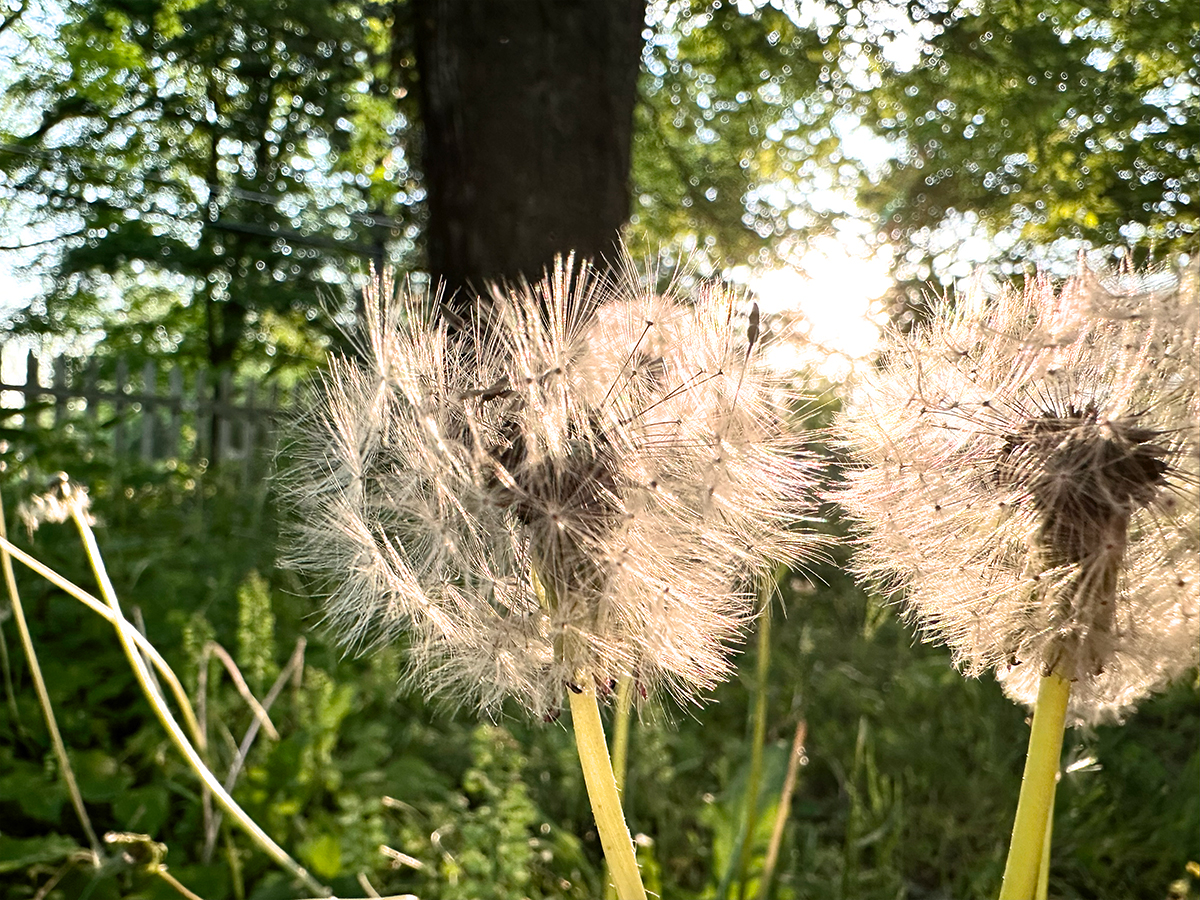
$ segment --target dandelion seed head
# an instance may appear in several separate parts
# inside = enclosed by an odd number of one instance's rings
[[[754,613],[753,577],[774,561],[797,562],[815,542],[798,527],[812,495],[810,466],[790,422],[796,397],[761,361],[740,327],[736,297],[721,289],[700,292],[692,302],[651,290],[630,273],[605,278],[566,260],[539,284],[494,291],[485,311],[453,335],[438,317],[436,298],[380,282],[368,289],[358,357],[332,360],[313,409],[293,428],[296,463],[281,480],[299,520],[289,562],[316,580],[329,626],[352,649],[399,639],[407,646],[411,682],[424,692],[493,712],[510,696],[541,717],[553,717],[568,686],[634,676],[645,693],[660,687],[688,702],[728,675],[730,648]]]
[[[95,520],[90,511],[90,500],[87,488],[70,477],[66,472],[57,472],[49,480],[45,490],[29,498],[18,506],[17,514],[31,536],[43,523],[62,523],[70,520],[77,514],[89,525],[95,525]]]
[[[1032,704],[1040,677],[1054,671],[1073,682],[1070,716],[1075,723],[1122,716],[1142,698],[1200,661],[1200,592],[1197,563],[1200,421],[1196,273],[1192,270],[1173,276],[1102,278],[1084,271],[1058,291],[1046,280],[990,298],[976,288],[956,305],[942,304],[923,328],[889,339],[880,367],[868,377],[839,425],[858,462],[838,498],[860,526],[859,567],[903,601],[905,612],[927,638],[946,643],[967,675],[994,670],[1013,699]]]

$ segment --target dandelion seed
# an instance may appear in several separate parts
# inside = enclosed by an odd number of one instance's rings
[[[862,463],[839,498],[862,528],[861,568],[903,595],[906,612],[927,637],[946,643],[968,675],[994,669],[1011,698],[1032,704],[1041,677],[1054,672],[1072,684],[1069,720],[1079,723],[1121,716],[1146,695],[1197,663],[1200,644],[1200,581],[1197,564],[1198,406],[1196,273],[1194,269],[1176,279],[1079,276],[1057,293],[1042,279],[1022,295],[1011,291],[992,301],[975,291],[954,307],[940,306],[927,326],[890,340],[881,368],[864,384],[861,400],[842,420],[842,429]]]
[[[798,439],[787,426],[795,396],[760,362],[757,343],[736,327],[734,296],[717,287],[703,289],[693,303],[647,290],[629,273],[606,280],[567,260],[538,285],[494,293],[489,309],[453,333],[436,317],[436,299],[381,283],[369,288],[359,358],[332,361],[315,410],[295,431],[298,463],[283,480],[301,521],[291,564],[319,578],[328,622],[351,648],[404,637],[413,683],[426,692],[494,712],[506,697],[514,697],[536,716],[553,719],[568,691],[602,688],[629,674],[637,678],[639,695],[660,686],[689,701],[729,674],[728,651],[753,613],[752,576],[771,561],[796,562],[813,541],[795,527],[809,503],[811,477]]]

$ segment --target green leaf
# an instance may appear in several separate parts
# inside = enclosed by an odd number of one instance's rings
[[[121,771],[117,759],[99,750],[90,750],[73,755],[76,776],[80,791],[86,801],[97,802],[111,802],[128,790],[134,779],[128,771]]]
[[[154,834],[161,829],[166,819],[168,808],[168,795],[165,787],[154,785],[127,790],[113,801],[113,811],[121,823],[123,830]]]
[[[43,771],[26,763],[18,763],[15,771],[0,777],[0,800],[15,801],[25,815],[42,822],[58,823],[62,806],[67,801],[67,792],[65,786],[59,781],[47,781]]]
[[[83,849],[73,839],[53,833],[48,835],[25,839],[16,838],[0,835],[0,874],[23,870],[33,865],[58,862]]]
[[[301,847],[300,854],[310,867],[320,878],[332,878],[338,875],[342,869],[341,848],[340,844],[332,835],[325,834],[307,842]]]

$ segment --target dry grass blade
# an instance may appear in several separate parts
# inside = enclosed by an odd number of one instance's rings
[[[3,565],[5,581],[22,644],[29,666],[30,672],[57,759],[75,811],[92,849],[94,865],[99,866],[103,856],[101,846],[84,805],[56,719],[24,614],[17,587],[7,538],[3,505],[0,499],[0,559]]]

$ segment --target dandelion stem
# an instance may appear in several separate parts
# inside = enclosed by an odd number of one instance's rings
[[[259,847],[309,889],[326,897],[331,893],[282,849],[236,802],[223,787],[192,745],[151,681],[145,662],[130,634],[137,634],[124,617],[89,523],[78,510],[72,509],[72,516],[79,531],[102,596],[109,606],[117,632],[137,681],[159,720],[177,748],[228,815],[235,820]]]
[[[1051,790],[1051,794],[1043,843],[1041,860],[1038,877],[1037,890],[1035,900],[1048,900],[1048,886],[1053,826],[1053,810],[1058,778],[1056,777]]]
[[[619,680],[616,692],[616,701],[614,713],[612,748],[612,770],[617,791],[619,795],[624,793],[626,775],[632,701],[632,678],[628,675],[623,675]],[[610,867],[606,861],[604,879],[606,900],[616,900],[617,894],[611,878]]]
[[[1063,740],[1065,718],[1070,692],[1070,682],[1053,672],[1041,679],[1034,709],[1029,746],[1013,829],[1012,840],[1004,874],[999,900],[1026,900],[1035,896],[1040,870],[1048,861],[1045,845],[1055,792],[1055,786]]]
[[[645,900],[646,895],[621,807],[620,794],[605,737],[592,677],[585,677],[567,691],[572,713],[572,724],[585,781],[605,859],[606,884],[610,876],[619,900]],[[558,603],[553,587],[539,576],[539,568],[535,563],[530,570],[532,586],[542,608],[550,611]]]
[[[572,713],[572,723],[585,781],[604,855],[620,900],[646,900],[646,892],[641,880],[628,829],[624,820],[618,791],[604,735],[594,685],[584,683],[578,693],[573,690],[567,691]]]

